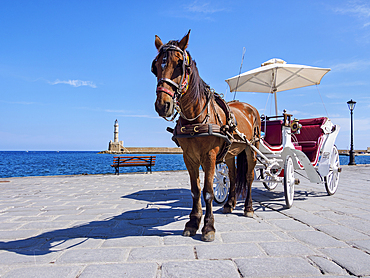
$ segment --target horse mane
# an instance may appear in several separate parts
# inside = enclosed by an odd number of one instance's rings
[[[203,80],[200,76],[197,68],[195,60],[193,60],[189,52],[187,50],[187,54],[189,55],[190,66],[191,70],[191,74],[189,83],[189,87],[186,94],[188,95],[190,101],[186,104],[184,108],[186,109],[190,108],[187,106],[192,106],[195,104],[193,103],[198,104],[200,100],[204,97],[206,97],[206,92],[208,87],[209,87]],[[179,41],[173,40],[172,40],[167,43],[167,45],[173,45],[178,47],[179,45]],[[169,56],[170,60],[173,56],[175,52],[170,51]]]
[[[188,53],[190,61],[191,61],[190,68],[191,66],[191,75],[189,85],[188,92],[193,92],[191,93],[192,97],[192,101],[198,101],[198,100],[206,95],[207,88],[209,87],[203,80],[200,76],[197,68],[195,60],[192,60],[192,59],[189,53]]]

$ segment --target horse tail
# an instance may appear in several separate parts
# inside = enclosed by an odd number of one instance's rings
[[[247,158],[245,150],[242,151],[242,152],[237,155],[237,166],[236,185],[236,195],[240,195],[244,198],[245,198],[247,189],[247,181],[246,174],[248,166]]]

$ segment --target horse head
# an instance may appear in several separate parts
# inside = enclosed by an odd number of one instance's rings
[[[155,45],[158,51],[156,58],[152,61],[152,72],[157,78],[157,86],[156,90],[157,96],[155,104],[155,109],[160,116],[165,117],[170,117],[174,112],[174,108],[175,104],[186,91],[188,87],[191,73],[190,66],[190,56],[187,52],[186,49],[188,45],[190,31],[179,41],[170,41],[164,45],[158,36],[155,36]]]

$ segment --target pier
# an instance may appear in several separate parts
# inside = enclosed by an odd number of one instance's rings
[[[366,149],[368,150],[354,150],[356,156],[359,155],[370,155],[370,148]],[[338,150],[339,154],[341,155],[345,155],[349,156],[349,150]]]
[[[181,148],[177,147],[126,147],[121,151],[102,151],[98,153],[105,154],[103,153],[116,154],[182,154],[183,152]]]

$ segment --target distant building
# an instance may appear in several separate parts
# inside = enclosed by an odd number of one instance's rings
[[[114,141],[110,140],[109,144],[108,151],[113,152],[120,152],[124,151],[123,141],[119,141],[119,136],[118,138],[119,130],[118,132],[119,128],[118,121],[116,118],[114,125]]]

